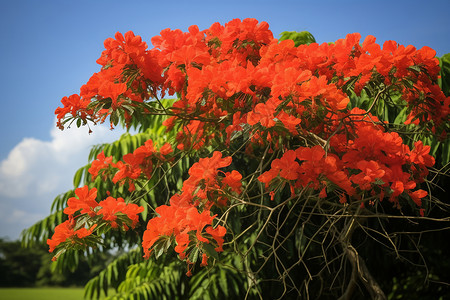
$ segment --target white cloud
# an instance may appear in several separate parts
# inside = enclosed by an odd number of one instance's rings
[[[72,128],[61,131],[55,127],[50,131],[51,141],[44,141],[33,138],[25,138],[11,150],[7,158],[0,162],[0,237],[7,236],[13,239],[18,238],[18,233],[23,229],[33,224],[41,218],[49,213],[51,204],[55,197],[73,187],[73,176],[77,169],[86,164],[90,148],[96,144],[115,141],[124,131],[116,130],[112,131],[106,126],[96,126],[93,133],[89,135],[87,128]]]
[[[32,225],[46,216],[47,215],[43,213],[39,213],[31,212],[14,207],[14,203],[2,201],[0,204],[0,223],[1,229],[0,234],[0,238],[8,237],[9,239],[13,240],[18,238],[22,230]]]

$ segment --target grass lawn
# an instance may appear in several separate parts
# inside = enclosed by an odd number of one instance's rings
[[[0,288],[0,299],[3,300],[82,300],[84,293],[84,288]]]

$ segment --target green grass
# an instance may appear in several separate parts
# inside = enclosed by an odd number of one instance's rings
[[[3,300],[82,300],[84,293],[84,288],[0,288],[0,299]]]

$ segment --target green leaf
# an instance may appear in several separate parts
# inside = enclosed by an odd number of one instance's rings
[[[129,146],[129,142],[125,139],[119,141],[119,143],[121,151],[121,155],[123,156],[127,154],[132,152],[135,148],[133,150],[129,151]],[[126,133],[125,135],[130,136],[130,135]]]
[[[442,162],[441,161],[442,165],[445,165],[449,163],[450,161],[450,139],[448,139],[444,142],[446,143],[441,144],[442,146],[442,154],[441,158]]]
[[[383,185],[386,183],[384,181],[379,178],[377,178],[375,182],[374,183],[374,184],[379,185]]]
[[[165,254],[166,253],[168,249],[169,249],[172,244],[172,238],[170,237],[168,238],[167,238],[163,246],[164,250]]]
[[[399,125],[403,125],[406,120],[407,116],[407,112],[408,108],[406,107],[405,106],[395,118],[395,119],[393,123]]]
[[[48,216],[42,220],[39,221],[32,226],[22,231],[21,236],[22,244],[26,247],[31,246],[36,243],[45,243],[52,235],[55,227],[59,224],[64,220],[68,218],[67,217],[62,210],[58,210]]]
[[[227,276],[226,272],[222,269],[221,268],[219,273],[220,275],[218,280],[219,284],[219,285],[222,291],[227,298],[229,297],[228,284],[227,280]]]
[[[192,263],[196,263],[197,259],[198,261],[199,253],[199,248],[195,247],[194,247],[190,253],[189,255],[189,259]]]
[[[300,45],[308,45],[312,43],[315,43],[316,41],[314,37],[310,32],[306,31],[297,32],[295,31],[285,31],[280,34],[279,42],[280,41],[281,41],[289,39],[294,41],[296,47]]]
[[[140,202],[140,206],[144,207],[144,211],[141,214],[143,220],[146,221],[148,216],[148,206],[147,202],[143,199],[141,199]]]
[[[155,258],[158,259],[164,252],[163,242],[161,242],[157,244],[153,247],[155,254]]]
[[[440,73],[440,77],[438,81],[439,85],[444,93],[447,97],[450,96],[450,53],[448,53],[439,58],[439,60],[441,69]]]
[[[207,252],[206,253],[209,257],[213,257],[214,259],[218,260],[219,258],[218,254],[215,249],[211,244],[204,243],[203,245],[203,249]]]
[[[78,188],[80,184],[84,169],[84,167],[77,170],[79,171],[76,172],[73,180],[74,188]]]
[[[115,110],[111,113],[110,117],[110,121],[115,125],[113,126],[117,126],[118,123],[120,118],[120,114],[119,110]]]
[[[143,260],[141,252],[139,248],[135,248],[124,254],[118,257],[113,261],[104,269],[101,271],[99,275],[91,279],[85,286],[85,298],[90,299],[99,298],[96,297],[97,291],[106,290],[113,288],[117,288],[121,282],[125,279],[126,274],[128,277],[127,269],[132,270],[139,270],[137,263]]]

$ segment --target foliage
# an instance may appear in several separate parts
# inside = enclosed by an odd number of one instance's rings
[[[75,173],[74,190],[56,198],[51,210],[55,214],[24,232],[24,243],[45,239],[54,255],[54,268],[61,270],[77,266],[80,250],[92,259],[113,248],[129,249],[86,284],[86,298],[97,298],[113,287],[117,292],[110,299],[207,299],[230,298],[271,299],[309,297],[353,299],[395,297],[400,288],[391,281],[415,284],[418,278],[434,284],[443,280],[443,273],[427,267],[431,260],[422,255],[431,249],[422,242],[424,233],[439,233],[447,228],[448,205],[439,187],[449,167],[449,108],[447,55],[439,61],[430,47],[418,49],[388,41],[381,47],[371,35],[360,43],[360,35],[355,33],[333,43],[318,45],[310,33],[283,32],[280,40],[275,40],[266,23],[251,19],[234,20],[224,25],[217,23],[203,31],[192,25],[187,32],[167,29],[152,39],[153,49],[130,31],[105,40],[105,50],[97,61],[102,67],[76,94],[62,99],[63,106],[56,109],[59,127],[63,129],[73,123],[78,126],[105,122],[108,118],[112,127],[122,125],[136,128],[141,132],[133,136],[126,134],[113,144],[94,146],[89,157],[90,163]],[[399,266],[410,271],[406,277],[394,270]],[[449,292],[443,284],[434,296]],[[49,226],[56,226],[54,232],[50,239]],[[164,99],[168,95],[177,99]]]
[[[285,31],[280,34],[280,38],[279,39],[280,41],[287,40],[293,40],[295,44],[296,47],[300,45],[308,45],[312,43],[315,43],[316,41],[313,35],[310,33],[306,31],[299,32],[293,31]]]
[[[40,268],[40,261],[42,256],[45,255],[49,259],[49,255],[44,247],[36,247],[33,249],[25,249],[20,247],[20,241],[11,242],[0,239],[0,284],[2,287],[21,286],[31,286],[35,283],[37,274]]]
[[[89,262],[85,257],[81,257],[78,266],[74,272],[66,272],[62,273],[52,272],[49,262],[52,256],[45,245],[39,244],[35,244],[26,248],[21,246],[20,241],[8,241],[0,239],[0,286],[5,287],[29,287],[68,286],[84,286],[90,277],[97,275],[105,266],[113,256],[109,253],[104,253],[98,256],[95,261]]]

